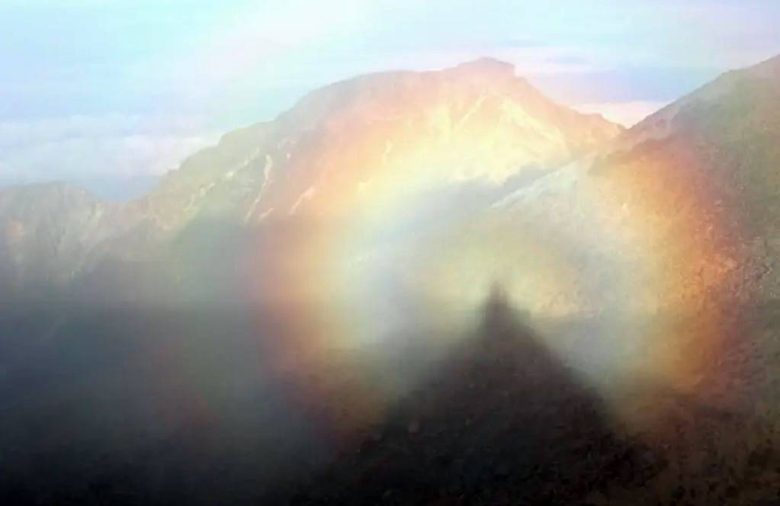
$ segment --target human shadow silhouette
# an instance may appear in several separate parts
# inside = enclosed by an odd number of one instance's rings
[[[397,407],[384,424],[368,435],[358,448],[342,453],[327,469],[310,477],[286,498],[292,504],[577,504],[622,473],[631,473],[630,480],[640,480],[652,470],[642,468],[637,449],[621,440],[612,430],[601,400],[542,345],[521,314],[512,309],[501,287],[494,286],[483,307],[481,321],[471,337],[433,376]]]

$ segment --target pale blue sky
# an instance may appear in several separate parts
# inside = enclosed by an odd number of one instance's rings
[[[364,72],[403,68],[418,69],[439,68],[481,56],[492,56],[515,63],[517,70],[553,98],[585,110],[600,111],[627,124],[730,68],[750,65],[780,52],[780,2],[773,0],[620,0],[589,1],[341,0],[230,1],[158,0],[0,0],[0,143],[0,184],[57,179],[79,182],[110,194],[125,193],[174,167],[186,155],[211,142],[224,131],[255,121],[270,119],[311,88]]]

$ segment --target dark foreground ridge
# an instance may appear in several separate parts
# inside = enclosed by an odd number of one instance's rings
[[[271,369],[267,349],[244,311],[143,312],[78,310],[29,307],[0,321],[0,505],[171,505],[398,504],[425,505],[538,504],[619,505],[726,504],[771,506],[780,494],[780,451],[772,424],[757,415],[762,404],[748,405],[745,412],[719,410],[678,393],[643,395],[642,410],[662,416],[652,438],[627,433],[611,419],[602,400],[544,346],[497,292],[486,305],[481,325],[376,427],[371,427],[336,449],[321,439],[322,426],[264,371]],[[780,326],[780,304],[775,303],[748,315],[752,325],[773,337]],[[768,381],[777,382],[775,360],[780,342],[774,340],[773,348],[761,348]],[[594,324],[580,320],[560,324],[589,330]]]

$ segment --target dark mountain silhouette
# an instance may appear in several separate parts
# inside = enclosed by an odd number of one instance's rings
[[[269,498],[268,503],[290,500],[290,504],[582,504],[609,484],[621,482],[626,486],[640,486],[657,471],[661,461],[648,450],[632,446],[613,432],[607,411],[597,394],[539,342],[520,314],[512,309],[500,288],[495,288],[486,302],[478,329],[436,372],[391,413],[386,421],[364,435],[364,439],[339,456],[326,468],[294,486],[289,498]]]

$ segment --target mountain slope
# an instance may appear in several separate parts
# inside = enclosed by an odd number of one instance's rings
[[[665,151],[668,156],[694,156],[708,176],[734,193],[741,192],[750,197],[743,203],[754,208],[747,209],[754,233],[768,233],[767,225],[760,215],[766,212],[765,205],[773,205],[773,198],[780,190],[775,169],[780,159],[780,149],[775,141],[780,125],[780,55],[750,68],[728,72],[707,85],[647,118],[625,133],[613,145],[601,164],[616,167],[633,163],[635,159],[651,155],[653,151]]]
[[[682,456],[705,446],[719,449],[711,455],[741,483],[733,487],[734,497],[753,486],[766,492],[772,485],[744,485],[758,479],[747,458],[753,453],[778,457],[780,412],[777,401],[779,371],[777,310],[778,276],[776,266],[780,253],[777,242],[780,146],[780,56],[759,65],[727,73],[622,133],[603,153],[541,178],[497,203],[493,209],[503,234],[526,234],[550,256],[565,248],[566,254],[558,271],[573,277],[574,290],[546,296],[547,305],[575,293],[573,324],[557,323],[548,328],[551,344],[595,382],[630,429],[678,452],[672,459],[680,462],[680,487],[702,496],[701,477],[708,474],[707,459],[687,461]],[[696,403],[712,413],[705,424],[694,424]],[[671,402],[663,399],[669,391],[687,400]],[[724,492],[704,491],[716,503]]]
[[[730,281],[741,286],[729,286],[735,296],[747,296],[746,290],[757,289],[755,275],[768,284],[772,260],[778,253],[772,238],[777,234],[777,198],[780,194],[776,167],[780,166],[780,148],[775,141],[780,134],[780,56],[748,69],[730,72],[649,117],[621,135],[593,160],[583,160],[512,194],[495,206],[532,219],[546,219],[560,234],[577,238],[575,242],[589,245],[586,256],[646,263],[649,248],[656,264],[673,265],[680,277],[667,288],[675,300],[699,295]],[[584,229],[598,240],[580,237]],[[641,265],[635,265],[635,275],[641,274]]]
[[[387,206],[397,206],[402,197],[417,192],[434,192],[457,185],[484,185],[502,192],[502,186],[521,183],[601,147],[622,129],[596,115],[584,115],[551,102],[519,76],[510,64],[484,59],[440,71],[379,73],[336,83],[307,95],[294,108],[270,122],[261,123],[226,134],[217,145],[194,154],[147,196],[122,206],[99,202],[85,194],[79,197],[92,202],[57,200],[66,208],[46,214],[46,228],[59,231],[71,230],[68,247],[34,243],[47,240],[44,231],[24,235],[31,244],[23,249],[18,243],[20,213],[6,206],[0,210],[4,241],[15,249],[1,261],[8,276],[19,276],[18,270],[36,268],[48,281],[63,282],[114,265],[166,261],[166,250],[189,228],[203,229],[197,224],[219,222],[228,227],[255,226],[270,217],[281,221],[295,215],[358,216],[373,208],[385,213]],[[29,208],[52,205],[52,196],[44,189],[31,188],[4,192],[8,201],[15,192],[23,192]],[[38,215],[29,209],[29,220],[36,221]]]
[[[161,216],[177,215],[182,209],[169,213],[164,203],[169,199],[180,202],[190,214],[230,212],[246,221],[256,221],[272,214],[287,215],[311,206],[323,211],[341,204],[345,193],[381,191],[388,172],[405,181],[408,191],[416,185],[441,185],[455,181],[476,180],[500,183],[525,169],[550,170],[602,145],[619,132],[620,128],[595,115],[584,115],[552,103],[521,78],[515,76],[511,65],[491,60],[480,60],[437,72],[392,72],[365,76],[327,86],[306,96],[293,108],[270,123],[261,124],[227,135],[217,147],[194,156],[168,178],[145,202]]]
[[[0,191],[0,275],[4,280],[3,287],[21,290],[27,287],[44,286],[70,279],[80,268],[92,249],[102,240],[117,232],[111,228],[111,221],[118,218],[117,207],[101,201],[83,189],[62,184],[46,184],[26,187],[12,188]]]

